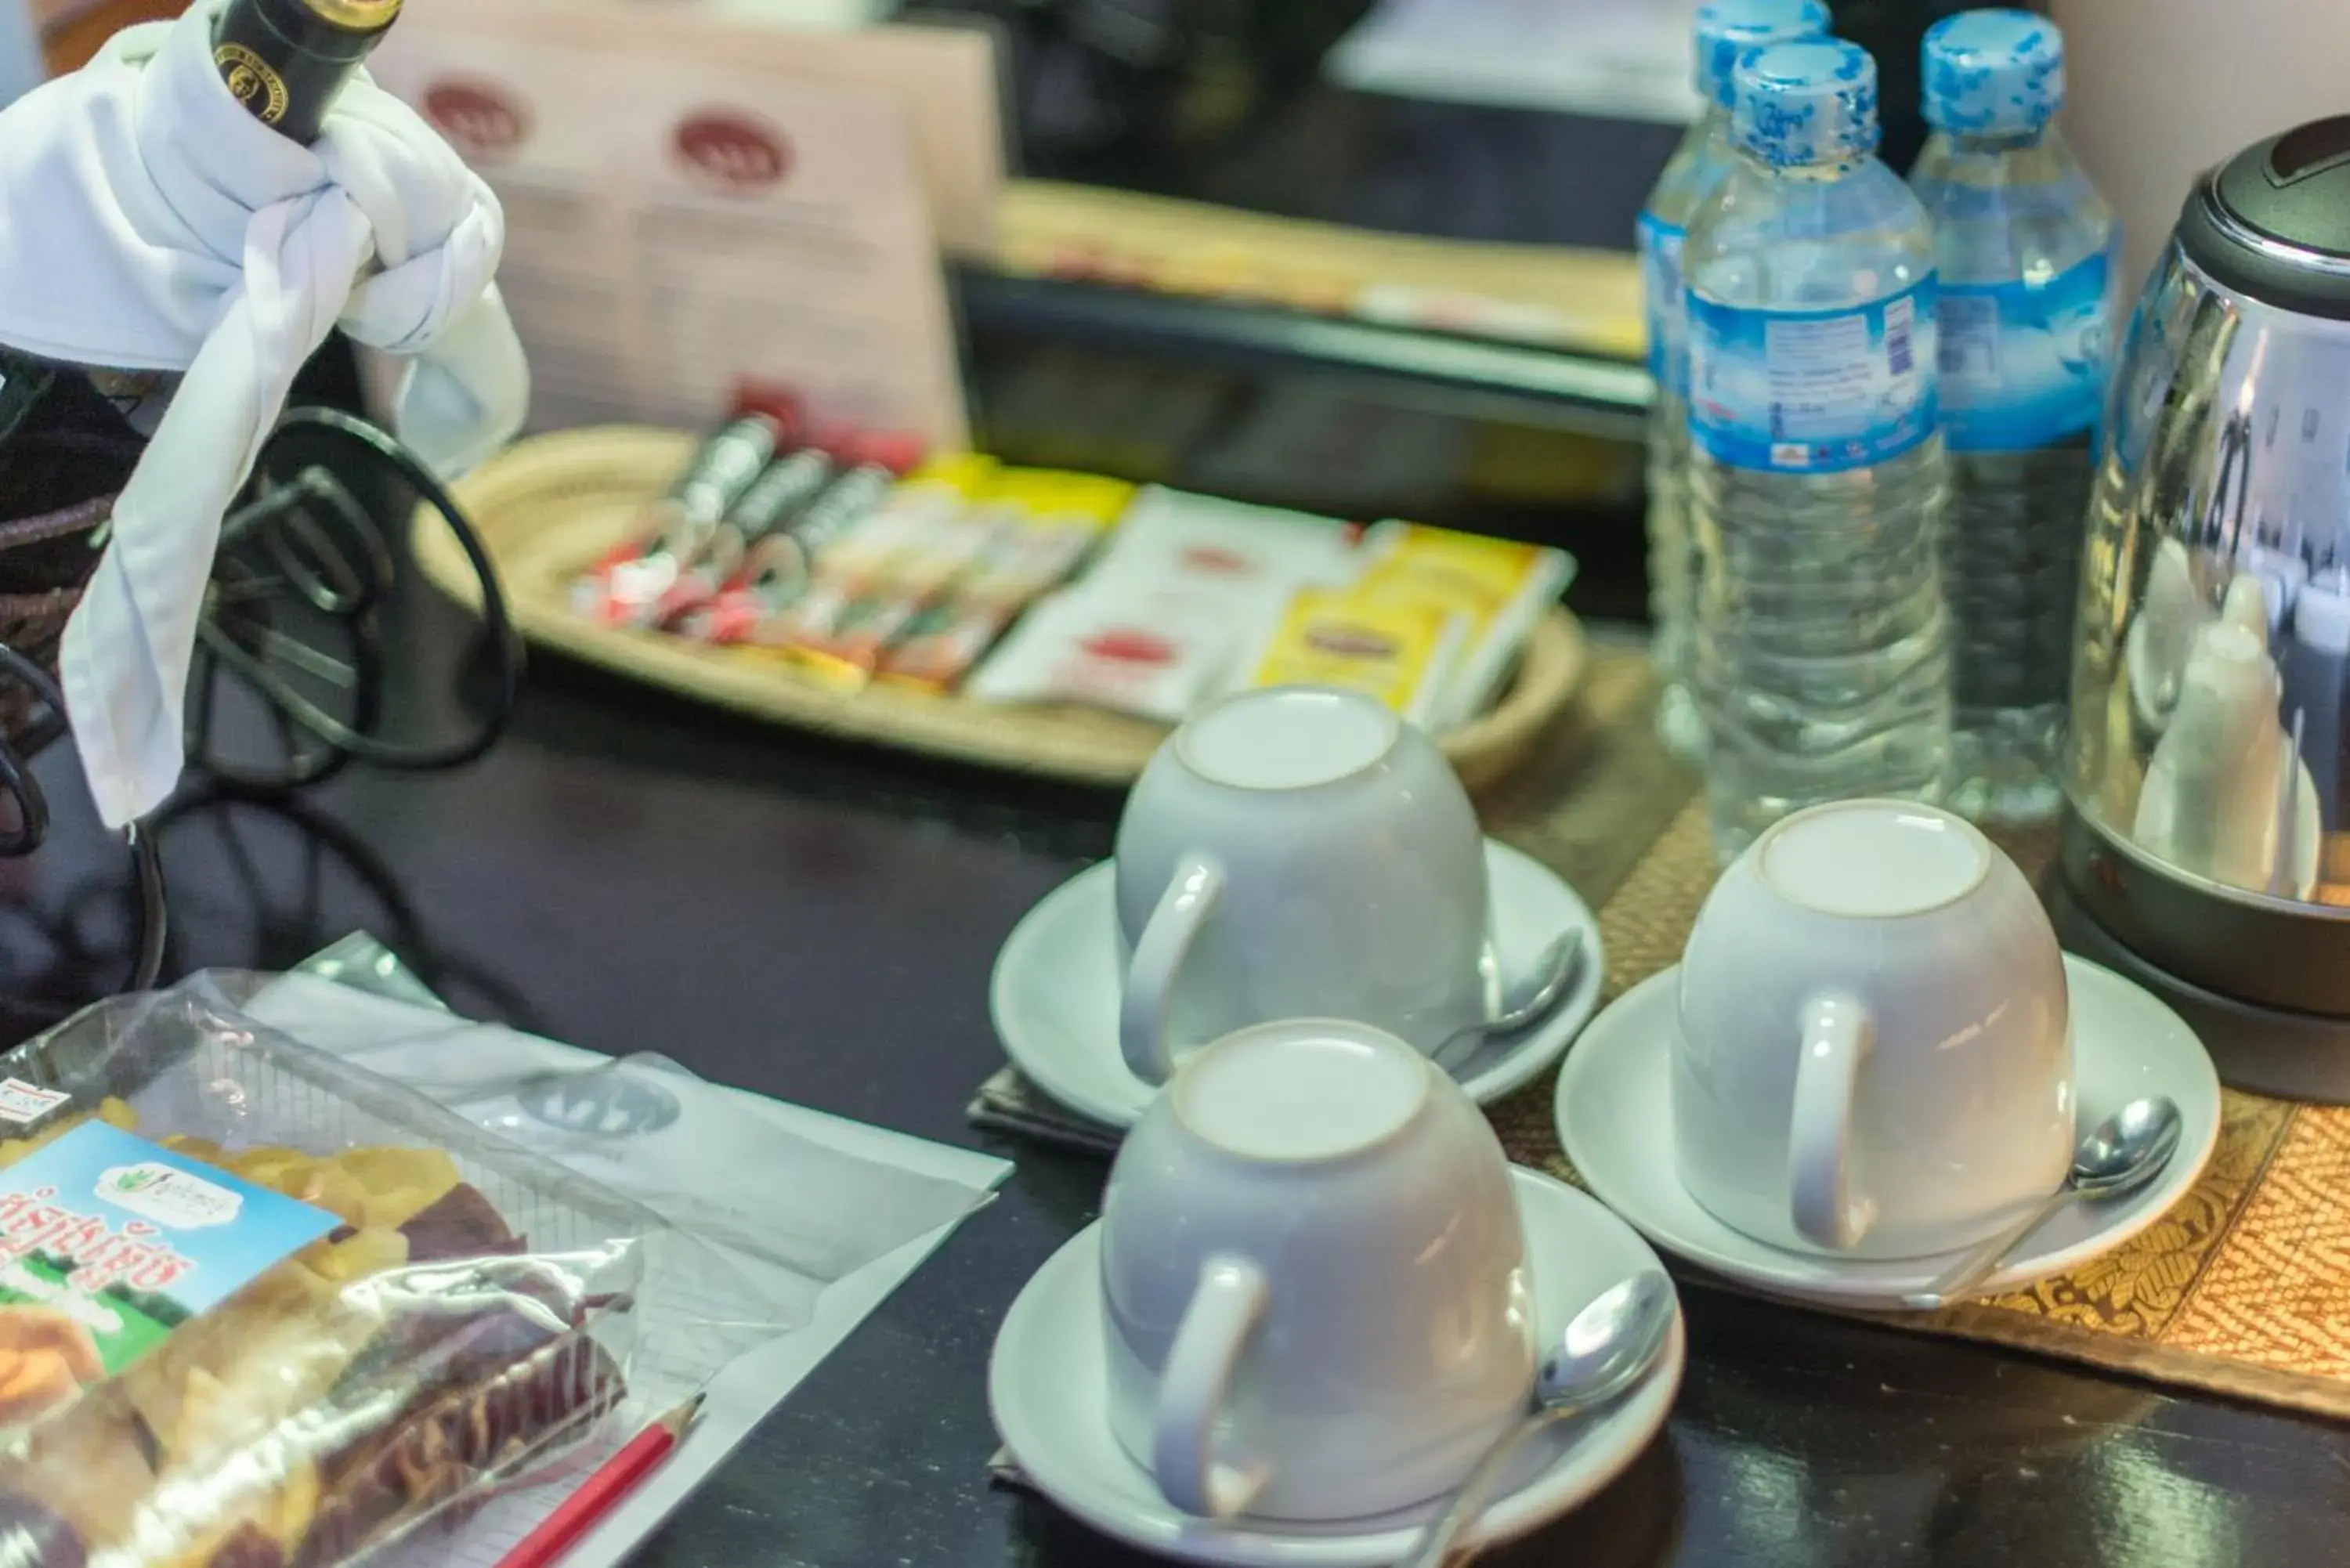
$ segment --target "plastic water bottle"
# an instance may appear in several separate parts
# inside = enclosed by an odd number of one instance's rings
[[[2053,123],[2064,90],[2063,38],[2053,23],[2023,11],[1971,11],[1935,25],[1924,41],[1924,113],[1933,131],[1910,181],[1939,227],[1941,431],[1952,462],[1952,496],[1944,528],[1943,569],[1954,622],[1955,727],[1950,804],[1970,815],[2010,822],[2049,817],[2061,802],[2054,768],[2064,720],[2081,542],[2093,475],[2092,438],[2106,381],[2115,220]]]
[[[1737,162],[1730,137],[1732,70],[1744,52],[1768,43],[1825,35],[1831,19],[1821,0],[1714,0],[1700,8],[1695,24],[1695,84],[1706,105],[1672,155],[1639,215],[1638,226],[1651,377],[1658,389],[1648,428],[1648,537],[1654,637],[1652,654],[1662,685],[1659,731],[1673,753],[1693,761],[1704,752],[1704,721],[1689,686],[1694,639],[1695,553],[1688,514],[1690,447],[1687,408],[1688,363],[1680,260],[1688,223]]]
[[[1820,40],[1773,45],[1744,56],[1735,71],[1732,133],[1740,161],[1692,223],[1684,250],[1691,359],[1692,518],[1700,546],[1696,686],[1709,722],[1709,801],[1716,851],[1730,857],[1786,813],[1820,802],[1870,794],[1937,799],[1943,785],[1950,740],[1950,626],[1935,548],[1947,488],[1947,463],[1936,429],[1936,268],[1931,222],[1909,188],[1872,154],[1878,139],[1875,63],[1856,44]]]

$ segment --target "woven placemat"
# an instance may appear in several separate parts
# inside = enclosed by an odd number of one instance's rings
[[[2350,1417],[2350,1108],[2295,1104],[2228,1090],[2216,1155],[2199,1184],[2157,1224],[2115,1252],[2025,1291],[1934,1314],[1876,1318],[1914,1332],[2002,1345],[2153,1380],[2334,1417]],[[1600,643],[1577,716],[1487,809],[1493,832],[1558,868],[1601,913],[1608,1001],[1674,962],[1716,873],[1694,779],[1666,757],[1653,738],[1653,683],[1636,650]],[[986,1084],[972,1106],[973,1120],[1075,1147],[1114,1150],[1116,1136],[1070,1115],[1007,1070]],[[1576,1181],[1559,1147],[1553,1116],[1554,1080],[1548,1076],[1490,1112],[1513,1159]],[[2002,840],[2028,873],[2043,874],[2052,860],[2052,835]],[[1718,1279],[1689,1275],[1697,1284],[1735,1290]]]
[[[2350,1108],[2301,1105],[2227,1090],[2215,1158],[2196,1187],[2155,1225],[2116,1251],[2028,1289],[1929,1316],[1859,1314],[1919,1332],[2001,1344],[2160,1381],[2336,1417],[2350,1417]],[[1690,805],[1669,828],[1601,909],[1609,1000],[1676,961],[1716,872],[1700,805]],[[1557,1145],[1551,1085],[1542,1085],[1492,1108],[1493,1121],[1513,1159],[1576,1180]],[[2044,875],[2054,858],[2052,836],[2004,841],[2027,873]]]

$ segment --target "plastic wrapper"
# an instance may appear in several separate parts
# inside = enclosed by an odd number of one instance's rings
[[[0,1568],[332,1568],[410,1541],[431,1561],[431,1533],[614,1433],[649,1401],[679,1399],[776,1324],[772,1307],[650,1209],[499,1139],[411,1092],[260,1026],[209,976],[172,990],[105,1002],[0,1060]]]
[[[988,1191],[865,1158],[795,1130],[821,1118],[782,1124],[758,1098],[710,1082],[656,1054],[611,1059],[446,1012],[369,938],[341,944],[296,976],[218,976],[223,987],[253,988],[248,1011],[297,1040],[409,1086],[504,1140],[556,1161],[644,1204],[695,1247],[667,1277],[694,1293],[703,1318],[717,1320],[747,1287],[754,1318],[805,1323],[826,1287],[987,1201]]]

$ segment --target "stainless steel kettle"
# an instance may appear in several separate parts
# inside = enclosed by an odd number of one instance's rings
[[[2338,1028],[2344,1048],[2324,1087],[2294,1061],[2233,1074],[2238,1080],[2350,1099],[2350,116],[2314,122],[2252,147],[2200,181],[2135,310],[2108,401],[2085,546],[2066,764],[2065,883],[2078,908],[2137,960],[2239,1012]]]

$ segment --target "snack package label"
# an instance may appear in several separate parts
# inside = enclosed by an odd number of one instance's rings
[[[120,1371],[160,1345],[180,1324],[216,1307],[259,1275],[343,1224],[337,1215],[255,1185],[104,1124],[93,1122],[76,1128],[0,1173],[0,1357],[23,1347],[29,1336],[53,1342],[68,1367],[96,1362],[107,1376]]]
[[[12,1077],[0,1081],[0,1120],[19,1125],[29,1125],[42,1119],[57,1107],[68,1103],[71,1096],[64,1092],[47,1090]]]
[[[1256,685],[1303,683],[1339,686],[1363,691],[1406,716],[1419,719],[1424,709],[1423,695],[1444,671],[1449,617],[1440,609],[1424,605],[1380,603],[1348,595],[1305,591],[1295,598],[1256,672]]]

